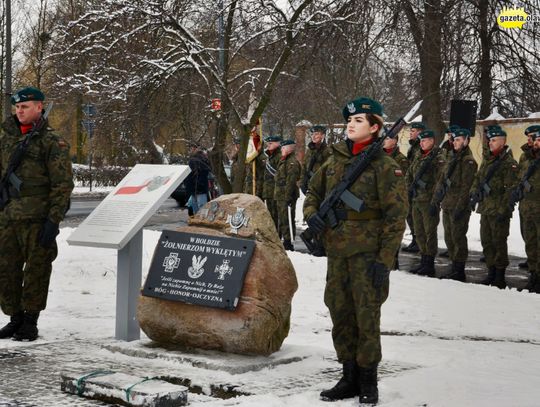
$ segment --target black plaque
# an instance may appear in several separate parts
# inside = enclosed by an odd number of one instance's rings
[[[211,307],[233,309],[237,306],[245,275],[248,269],[255,245],[254,240],[196,234],[172,231],[163,231],[155,250],[148,275],[142,291],[143,295]]]

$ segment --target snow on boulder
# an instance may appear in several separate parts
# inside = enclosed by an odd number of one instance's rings
[[[227,236],[251,239],[255,240],[256,244],[245,279],[238,305],[234,311],[207,307],[151,297],[141,296],[138,305],[138,318],[141,328],[149,338],[163,345],[200,348],[242,354],[267,355],[279,350],[289,331],[292,298],[298,287],[295,270],[282,245],[271,217],[264,204],[259,198],[245,194],[230,194],[221,196],[205,205],[189,222],[188,226],[178,228],[182,232],[220,236]],[[248,219],[247,225],[238,229],[238,234],[234,234],[227,220],[227,215],[234,215],[238,208],[244,208],[244,214]]]

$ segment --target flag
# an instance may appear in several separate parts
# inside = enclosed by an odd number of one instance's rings
[[[251,131],[251,133],[248,145],[245,162],[250,163],[258,156],[261,151],[262,147],[262,120],[259,118],[256,124]]]

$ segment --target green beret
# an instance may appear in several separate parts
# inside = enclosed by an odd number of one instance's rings
[[[264,142],[281,142],[283,137],[275,135],[271,135],[264,138]]]
[[[418,136],[419,139],[432,138],[436,137],[434,131],[430,130],[423,130]]]
[[[502,130],[502,129],[500,125],[490,125],[485,127],[484,128],[484,133],[488,133],[490,131],[494,130],[498,130],[498,131]]]
[[[463,128],[457,128],[453,133],[455,138],[456,137],[462,137],[467,138],[471,136],[471,134],[470,130]]]
[[[507,135],[505,131],[500,128],[500,126],[499,125],[499,129],[492,129],[488,130],[487,137],[490,139],[495,137],[499,137],[501,136],[506,137]]]
[[[343,111],[343,116],[346,121],[352,115],[363,113],[370,114],[368,113],[375,114],[381,116],[383,115],[383,109],[382,105],[378,102],[372,99],[364,97],[362,97],[349,102],[344,108]]]
[[[454,133],[461,128],[457,125],[450,125],[445,131],[445,133]]]
[[[326,133],[326,127],[321,125],[316,125],[311,128],[312,133],[313,132],[317,132]]]
[[[537,139],[538,138],[540,138],[540,132],[533,132],[528,135],[533,139],[533,141]]]
[[[294,140],[292,139],[287,139],[285,140],[284,140],[280,142],[280,146],[293,145],[295,145],[296,144]]]
[[[425,124],[422,122],[413,122],[410,124],[410,128],[413,129],[418,129],[425,130],[426,128]]]
[[[530,132],[531,133],[536,133],[540,132],[540,125],[532,125],[528,127],[527,128],[524,133],[524,134],[528,136]]]
[[[42,91],[37,88],[33,87],[26,87],[19,90],[11,96],[11,104],[14,105],[17,103],[31,101],[45,101],[45,96]]]

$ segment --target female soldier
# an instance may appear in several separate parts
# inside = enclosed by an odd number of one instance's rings
[[[338,359],[343,366],[343,376],[334,387],[321,393],[322,400],[330,401],[353,397],[358,394],[360,403],[378,403],[377,367],[381,357],[380,330],[380,308],[388,295],[390,270],[403,235],[408,208],[405,179],[399,165],[381,149],[363,173],[354,182],[349,191],[365,203],[360,212],[350,209],[342,201],[334,209],[339,224],[332,230],[317,213],[320,204],[339,182],[350,164],[375,141],[383,126],[382,107],[377,101],[363,97],[348,103],[342,112],[347,124],[347,139],[332,146],[332,154],[311,179],[304,205],[304,216],[310,228],[316,233],[321,234],[328,258],[327,280],[324,297],[333,323],[332,336]]]

